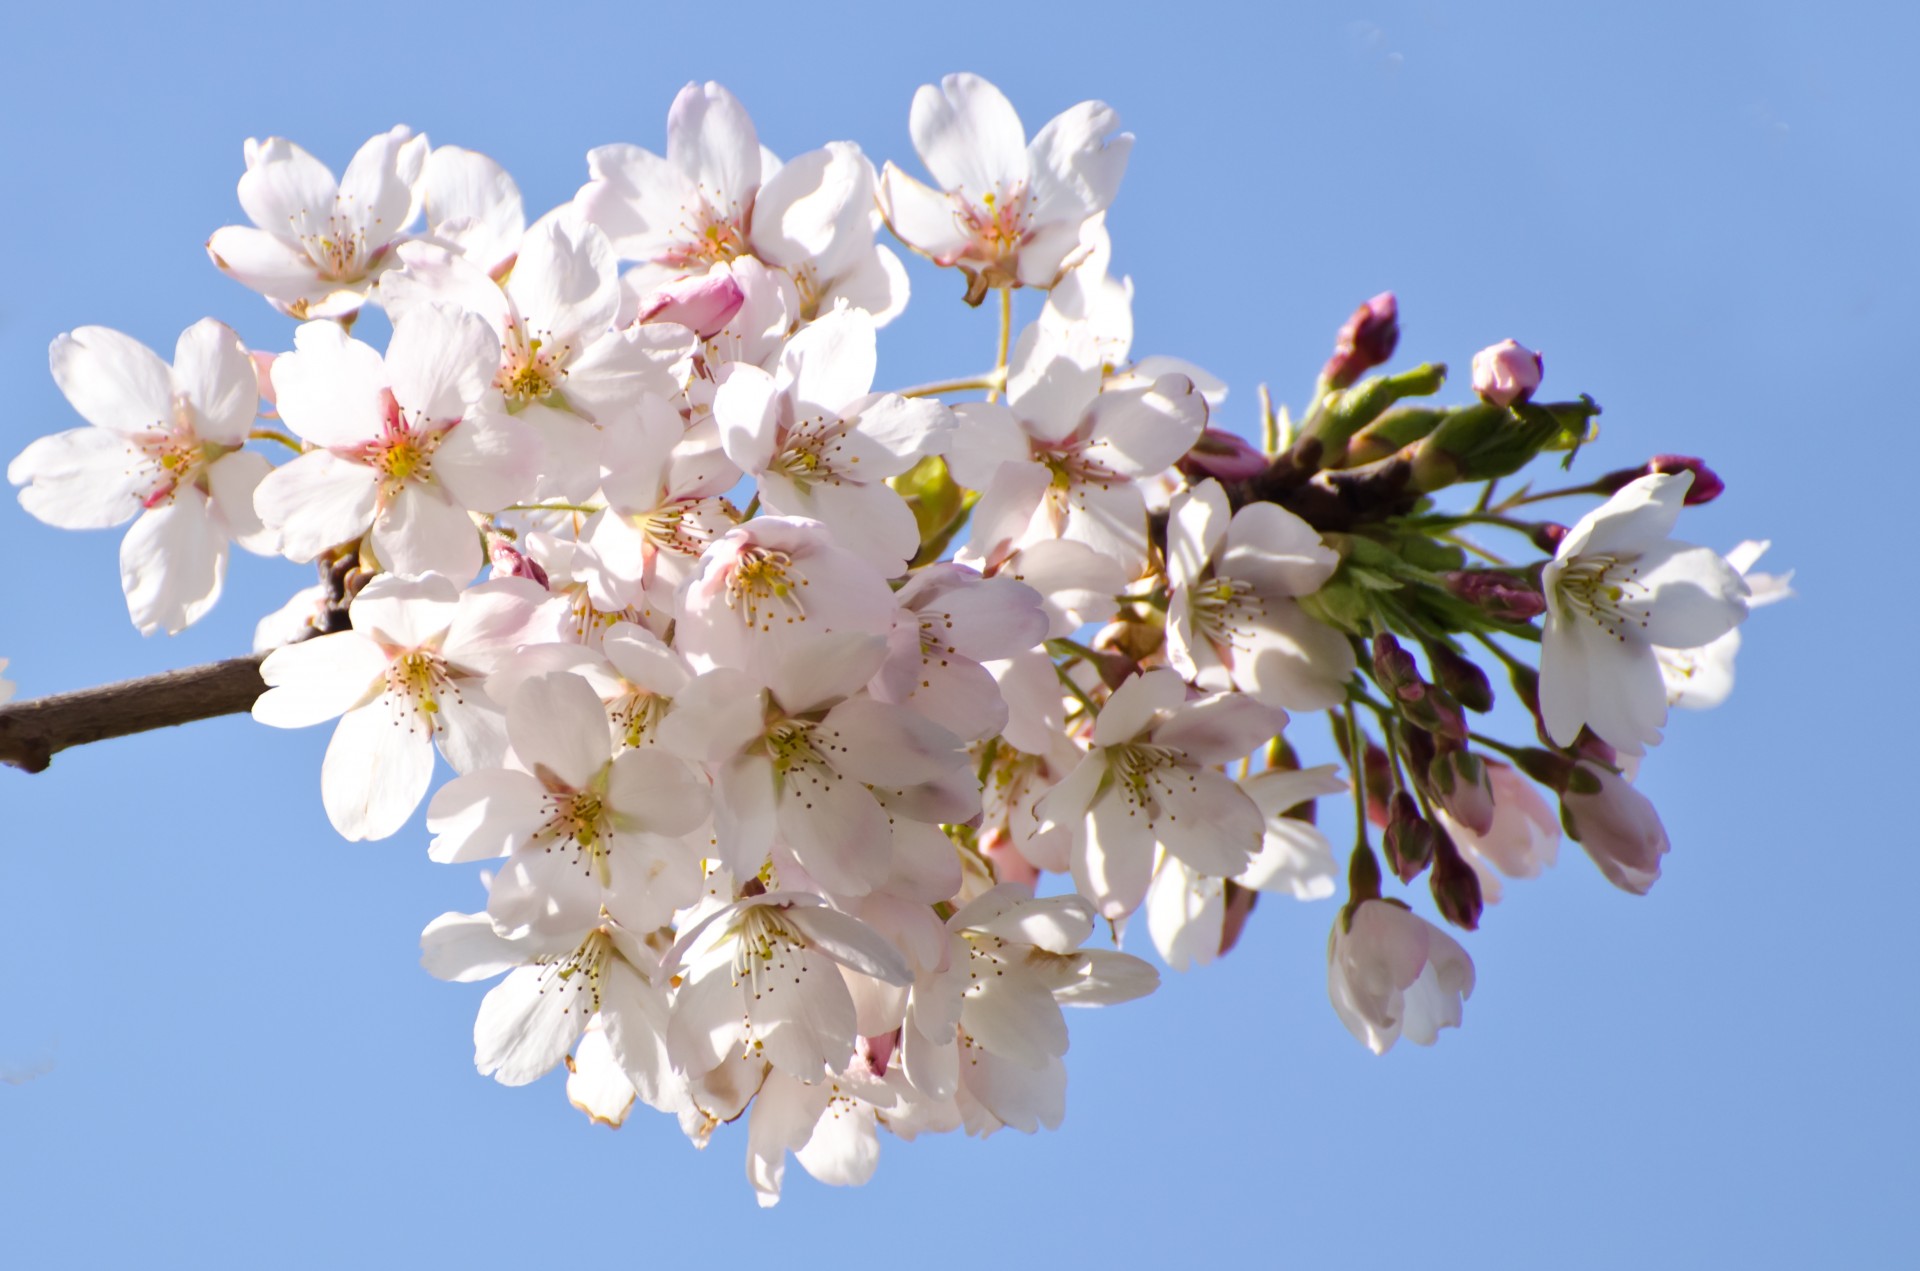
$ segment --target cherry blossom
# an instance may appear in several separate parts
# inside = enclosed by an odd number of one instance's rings
[[[426,138],[400,125],[362,145],[337,183],[331,172],[299,146],[283,138],[249,139],[245,146],[246,171],[239,183],[239,199],[254,227],[230,226],[215,231],[205,246],[215,265],[295,319],[352,317],[367,301],[380,271],[393,262],[389,249],[419,213],[429,146]]]
[[[36,440],[11,462],[7,473],[28,513],[61,528],[106,528],[137,517],[120,546],[120,571],[131,619],[144,635],[161,629],[174,635],[204,616],[220,596],[232,539],[254,551],[271,552],[276,541],[254,512],[254,492],[271,467],[262,455],[244,450],[260,399],[253,363],[232,330],[208,318],[181,333],[171,368],[145,346],[122,333],[99,327],[84,327],[55,339],[49,354],[54,378],[74,408],[92,425]]]
[[[1691,481],[1691,474],[1641,476],[1582,519],[1566,534],[1545,571],[1541,586],[1548,600],[1542,636],[1540,676],[1541,715],[1548,733],[1559,746],[1572,745],[1583,725],[1617,750],[1634,755],[1660,739],[1668,707],[1654,647],[1689,648],[1707,644],[1736,627],[1746,616],[1748,588],[1738,572],[1712,550],[1668,539]]]
[[[1091,248],[1083,239],[1089,221],[1105,212],[1118,190],[1134,138],[1117,131],[1119,118],[1104,102],[1085,101],[1049,121],[1029,143],[1015,108],[996,87],[972,73],[944,76],[939,86],[923,85],[913,98],[910,125],[915,147],[938,188],[930,188],[888,163],[881,174],[878,196],[888,223],[904,242],[941,265],[961,267],[969,279],[968,301],[977,304],[987,289],[1017,286],[1050,287]]]
[[[1738,627],[1701,647],[1684,649],[1654,648],[1670,705],[1688,709],[1708,709],[1722,704],[1731,693],[1734,682],[1734,662],[1742,641]],[[1791,596],[1791,572],[1783,576],[1753,573],[1752,568],[1770,544],[1745,540],[1726,555],[1726,562],[1741,574],[1749,587],[1748,605],[1750,610]]]
[[[1329,943],[1329,992],[1335,1011],[1354,1037],[1376,1054],[1385,1054],[1402,1036],[1420,1046],[1434,1044],[1440,1029],[1462,1024],[1462,1003],[1473,992],[1475,975],[1472,961],[1459,943],[1438,927],[1401,906],[1382,900],[1364,900],[1350,913],[1336,919]]]

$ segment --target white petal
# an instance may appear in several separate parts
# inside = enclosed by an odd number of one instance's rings
[[[323,802],[334,829],[350,841],[384,839],[400,830],[425,796],[431,780],[434,752],[427,723],[416,711],[396,706],[384,697],[344,714],[336,728],[325,755],[321,776]]]
[[[120,434],[101,427],[85,427],[42,437],[31,443],[10,463],[6,473],[11,483],[25,487],[18,493],[23,509],[43,522],[62,529],[95,529],[121,524],[140,512],[146,497],[157,485],[157,469]]]
[[[269,687],[253,704],[253,718],[272,727],[291,728],[306,727],[338,716],[365,702],[383,683],[390,659],[372,639],[362,631],[348,631],[314,637],[275,649],[262,663],[260,675]]]
[[[962,191],[976,205],[983,193],[996,192],[1004,196],[1015,183],[1024,183],[1029,176],[1024,127],[1010,102],[997,87],[975,75],[963,73],[946,75],[939,86],[924,85],[915,93],[910,116],[910,130],[916,150],[941,189]]]
[[[232,330],[211,318],[199,321],[182,333],[176,345],[172,379],[196,409],[195,433],[204,440],[231,446],[243,445],[255,418],[260,396],[258,376],[251,359]]]
[[[185,629],[212,607],[221,592],[229,548],[220,526],[209,516],[206,497],[197,490],[180,490],[167,502],[149,509],[130,528],[119,549],[121,581],[133,623],[144,635],[163,629],[170,635]]]
[[[52,376],[76,411],[91,424],[120,433],[138,433],[170,425],[173,411],[173,378],[170,369],[152,350],[121,332],[91,325],[57,337],[49,347]]]
[[[559,1064],[584,1029],[594,1007],[582,974],[562,982],[548,966],[518,968],[484,997],[474,1025],[475,1061],[479,1072],[511,1087],[534,1081]]]
[[[362,535],[372,523],[377,505],[378,481],[373,469],[322,450],[305,453],[264,476],[255,490],[254,506],[262,522],[277,533],[283,554],[297,562],[308,562],[330,548]]]

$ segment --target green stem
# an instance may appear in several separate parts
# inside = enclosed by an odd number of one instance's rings
[[[288,448],[297,454],[304,452],[304,448],[300,442],[291,436],[278,430],[262,428],[249,431],[249,438],[253,440],[271,441]]]
[[[1012,329],[1012,287],[1003,285],[1000,289],[1000,316],[998,350],[995,373],[1000,383],[989,390],[987,399],[989,403],[997,401],[1006,376]]]

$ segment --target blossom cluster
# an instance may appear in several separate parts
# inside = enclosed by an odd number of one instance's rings
[[[745,1115],[748,1176],[763,1204],[778,1200],[787,1156],[830,1184],[870,1177],[879,1135],[1056,1127],[1065,1112],[1066,1007],[1123,1002],[1157,987],[1152,964],[1115,948],[1138,913],[1161,960],[1180,971],[1229,951],[1263,893],[1345,901],[1331,923],[1328,990],[1339,1019],[1374,1052],[1458,1024],[1476,972],[1462,944],[1383,887],[1427,877],[1442,922],[1469,931],[1510,880],[1552,864],[1563,827],[1618,887],[1643,893],[1658,876],[1667,836],[1631,777],[1674,706],[1713,705],[1729,690],[1738,623],[1786,583],[1749,572],[1761,544],[1722,555],[1669,538],[1682,508],[1720,492],[1701,463],[1669,456],[1565,490],[1497,496],[1495,485],[1546,451],[1572,453],[1593,438],[1593,402],[1536,403],[1544,362],[1510,340],[1474,358],[1475,402],[1434,406],[1444,367],[1376,375],[1398,342],[1395,300],[1376,296],[1347,323],[1298,423],[1263,409],[1258,445],[1220,425],[1225,386],[1190,363],[1132,353],[1132,284],[1113,275],[1105,221],[1133,142],[1105,103],[1076,105],[1029,137],[996,88],[962,73],[914,96],[910,130],[931,185],[842,141],[780,162],[724,87],[693,83],[672,102],[664,155],[626,144],[592,150],[578,195],[529,223],[515,181],[488,157],[397,128],[365,143],[339,178],[290,140],[248,141],[238,198],[251,224],[213,233],[212,263],[298,322],[286,351],[252,351],[211,318],[183,333],[170,364],[125,334],[88,326],[53,341],[52,374],[87,425],[33,442],[7,469],[30,513],[62,528],[129,527],[120,574],[135,626],[178,633],[218,600],[231,544],[317,566],[320,580],[261,623],[261,723],[291,729],[336,720],[319,779],[324,812],[345,839],[393,837],[424,807],[433,861],[485,863],[483,906],[434,918],[422,936],[424,966],[449,981],[491,980],[474,1028],[478,1070],[516,1086],[564,1067],[569,1101],[614,1126],[639,1103],[673,1115],[696,1146]],[[885,386],[875,333],[905,311],[909,274],[882,234],[963,278],[967,304],[999,297],[999,356],[990,371],[913,389]],[[1533,737],[1509,745],[1468,724],[1494,702],[1478,653],[1506,672]],[[1314,808],[1350,791],[1357,836],[1343,871]],[[1296,716],[1329,718],[1336,763],[1301,759]],[[1556,496],[1603,499],[1570,527],[1523,517]],[[1474,535],[1511,532],[1538,558],[1500,559]],[[370,306],[391,322],[384,350],[353,335]],[[1046,293],[1032,324],[1012,329],[1018,289]],[[1436,495],[1478,486],[1467,512]]]

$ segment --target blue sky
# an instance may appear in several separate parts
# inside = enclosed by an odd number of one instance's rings
[[[778,1256],[1032,1263],[1077,1256],[1120,1268],[1217,1257],[1239,1264],[1620,1267],[1889,1265],[1916,1185],[1910,908],[1903,634],[1915,616],[1901,479],[1920,459],[1903,400],[1919,271],[1911,6],[1394,4],[1244,7],[1199,3],[979,9],[847,4],[833,17],[780,5],[406,8],[41,6],[10,19],[11,67],[0,88],[7,291],[0,304],[4,455],[74,421],[46,372],[46,342],[78,324],[113,325],[163,350],[198,317],[219,316],[262,347],[285,347],[291,325],[211,268],[200,244],[241,215],[233,194],[245,136],[289,135],[338,169],[363,138],[398,121],[499,158],[540,210],[572,195],[594,144],[660,145],[671,96],[689,78],[726,82],[783,155],[845,137],[915,169],[905,123],[914,86],[962,68],[996,80],[1032,127],[1084,97],[1110,100],[1139,141],[1111,223],[1118,270],[1136,280],[1137,350],[1190,357],[1233,386],[1224,419],[1246,427],[1261,380],[1297,404],[1350,308],[1389,287],[1403,305],[1402,359],[1452,362],[1509,335],[1545,352],[1550,395],[1590,392],[1607,408],[1592,473],[1669,451],[1707,456],[1730,490],[1682,521],[1682,536],[1718,547],[1770,536],[1768,567],[1797,569],[1798,598],[1752,619],[1732,702],[1676,721],[1642,778],[1675,840],[1665,877],[1645,900],[1615,892],[1573,847],[1543,880],[1517,884],[1467,943],[1481,976],[1462,1031],[1376,1059],[1354,1044],[1326,1005],[1324,947],[1333,909],[1264,902],[1239,950],[1135,1005],[1075,1014],[1068,1118],[1053,1135],[887,1142],[873,1185],[831,1192],[792,1170],[786,1202],[762,1215],[742,1177],[743,1126],[695,1154],[665,1117],[639,1115],[617,1134],[584,1124],[552,1080],[511,1091],[473,1073],[469,1030],[481,989],[439,984],[416,967],[419,929],[442,909],[478,906],[473,878],[426,861],[423,833],[346,845],[327,826],[316,788],[327,729],[280,734],[235,718],[68,753],[39,777],[0,771],[0,1070],[34,1079],[0,1086],[0,1217],[13,1266],[279,1266]],[[219,610],[182,638],[142,640],[124,619],[113,536],[45,528],[1,501],[0,649],[24,695],[57,691],[243,652],[255,619],[308,579],[300,566],[241,558]],[[975,370],[992,357],[991,317],[960,306],[958,279],[916,268],[914,305],[882,342],[882,379],[902,385]]]

